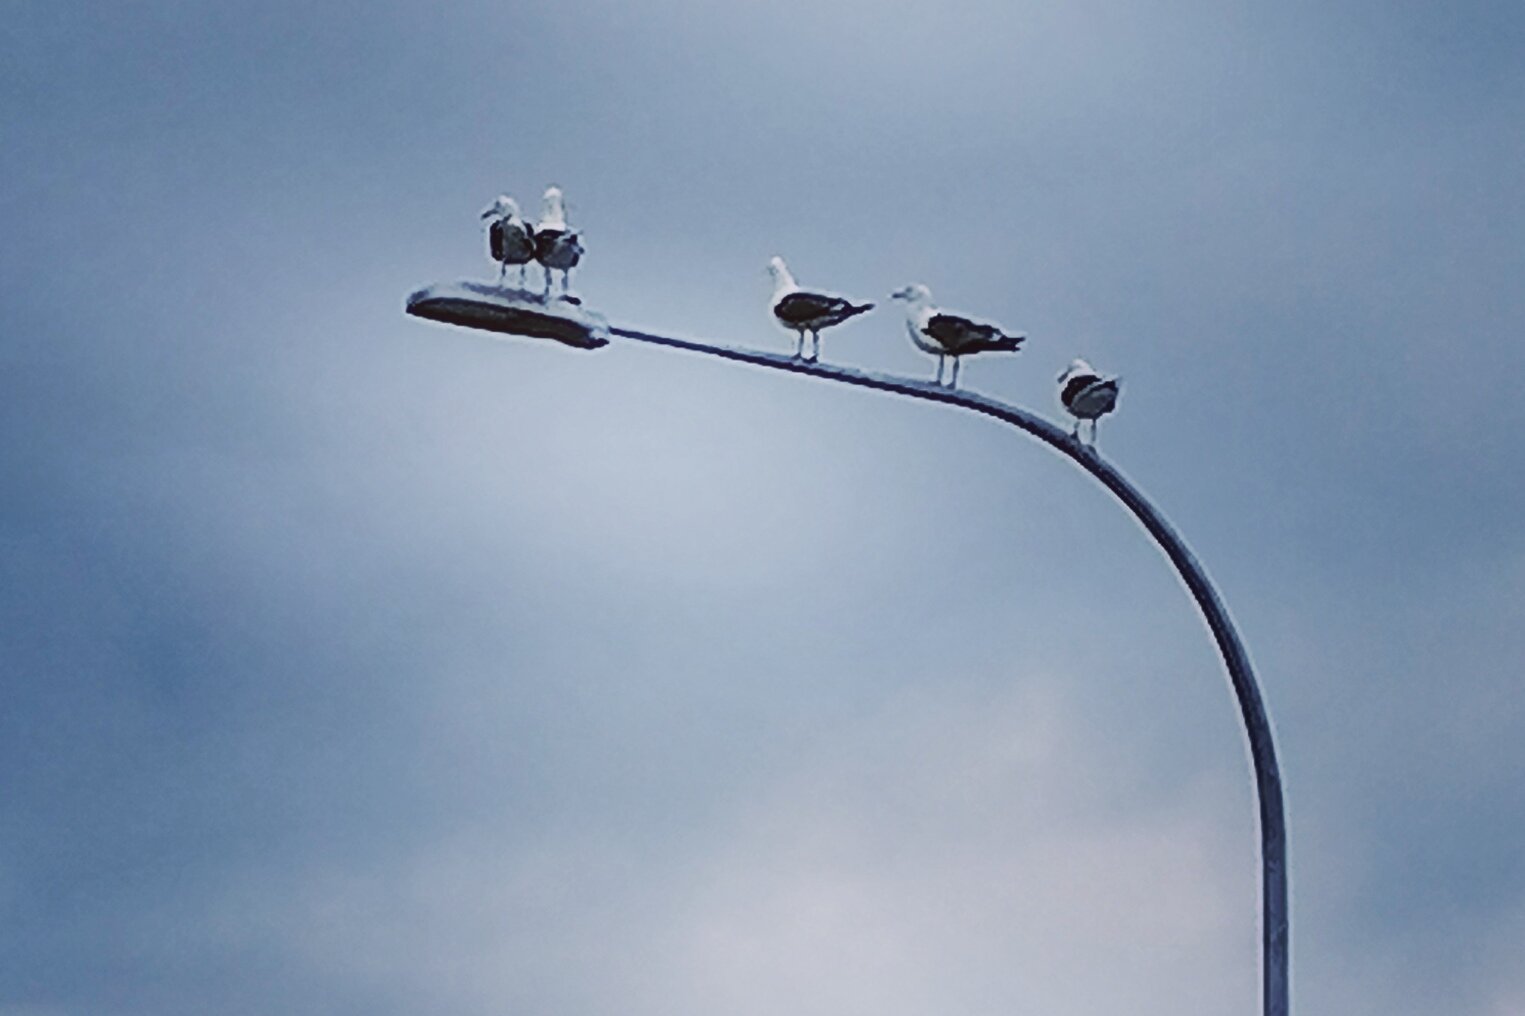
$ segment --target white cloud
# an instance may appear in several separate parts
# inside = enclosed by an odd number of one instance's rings
[[[661,847],[621,842],[606,829],[548,832],[530,846],[506,816],[365,872],[334,870],[274,875],[227,902],[221,933],[246,948],[278,942],[300,969],[462,1012],[772,1013],[918,1013],[937,1010],[1228,1014],[1250,1009],[1258,982],[1253,870],[1234,792],[1208,779],[1186,787],[1158,813],[1129,807],[1130,773],[1099,770],[1083,727],[1046,682],[1031,682],[1007,695],[916,692],[834,733],[756,792]]]

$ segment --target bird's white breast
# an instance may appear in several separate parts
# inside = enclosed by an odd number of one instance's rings
[[[937,308],[927,305],[909,307],[907,315],[907,330],[914,345],[926,352],[940,356],[948,351],[929,336],[926,331],[929,321],[937,312]]]

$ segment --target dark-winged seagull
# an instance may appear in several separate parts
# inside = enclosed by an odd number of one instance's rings
[[[960,358],[974,353],[998,351],[1013,352],[1018,350],[1026,336],[1008,334],[999,326],[943,311],[932,303],[929,288],[920,284],[913,284],[891,294],[892,298],[905,301],[907,305],[907,328],[913,343],[919,348],[938,357],[937,383],[942,384],[946,357],[953,357],[953,363],[949,385],[956,388]]]
[[[775,286],[772,301],[772,311],[779,324],[797,333],[796,358],[814,362],[820,357],[820,330],[840,323],[872,309],[873,303],[855,304],[844,297],[827,293],[807,291],[800,288],[782,258],[775,255],[768,264]],[[811,355],[805,356],[805,337],[808,332],[813,339]]]
[[[1081,441],[1080,431],[1083,422],[1090,421],[1090,446],[1095,446],[1097,419],[1115,409],[1121,380],[1115,376],[1107,377],[1100,374],[1085,360],[1076,358],[1058,379],[1060,387],[1059,398],[1064,409],[1077,419],[1071,436],[1077,441]]]
[[[525,268],[535,255],[535,245],[532,227],[521,218],[518,205],[510,196],[501,195],[481,214],[481,218],[489,220],[488,235],[490,257],[500,265],[498,283],[501,287],[510,264],[518,267],[518,283],[521,288],[525,285]]]
[[[558,187],[552,186],[545,191],[542,217],[535,228],[535,259],[545,268],[544,295],[549,298],[552,270],[561,271],[561,290],[564,297],[568,295],[570,270],[577,265],[584,250],[575,231],[571,230],[566,221],[563,193]]]

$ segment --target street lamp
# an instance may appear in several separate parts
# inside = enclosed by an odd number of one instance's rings
[[[531,337],[550,338],[578,348],[597,349],[616,337],[688,351],[958,407],[1010,424],[1072,461],[1110,491],[1132,514],[1173,565],[1200,610],[1222,658],[1242,716],[1250,749],[1259,810],[1261,876],[1262,1016],[1289,1016],[1289,940],[1287,852],[1283,795],[1269,719],[1244,646],[1223,603],[1189,547],[1156,507],[1119,471],[1063,429],[1027,411],[969,391],[769,353],[609,326],[604,318],[568,301],[540,299],[524,294],[471,282],[429,287],[409,297],[408,313],[442,322]]]

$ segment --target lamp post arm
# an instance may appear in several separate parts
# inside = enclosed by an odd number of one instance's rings
[[[1107,488],[1134,516],[1171,562],[1199,608],[1225,665],[1245,725],[1257,791],[1261,848],[1262,1016],[1287,1016],[1289,1009],[1289,930],[1286,833],[1283,794],[1270,723],[1244,646],[1221,599],[1188,546],[1153,504],[1116,469],[1061,428],[1029,412],[980,395],[925,382],[796,359],[789,356],[711,344],[611,326],[613,336],[654,344],[955,406],[1003,421],[1029,434],[1071,460]]]

